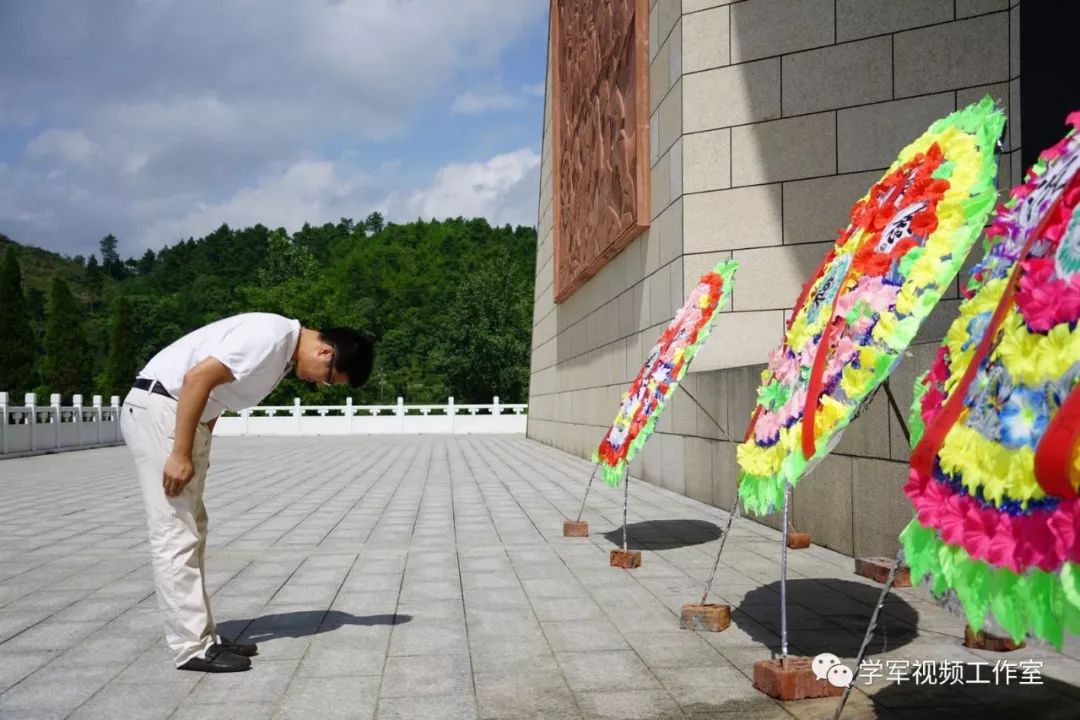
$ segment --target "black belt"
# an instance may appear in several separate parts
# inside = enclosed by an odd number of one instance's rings
[[[168,391],[158,381],[145,378],[137,378],[134,383],[133,387],[142,390],[161,395],[175,400]]]

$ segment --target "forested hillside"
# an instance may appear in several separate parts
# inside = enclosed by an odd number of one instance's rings
[[[305,227],[292,235],[260,225],[239,230],[223,226],[211,234],[129,259],[118,257],[116,237],[103,237],[95,255],[68,258],[0,238],[0,391],[123,394],[135,372],[158,349],[198,326],[239,311],[269,311],[297,318],[309,326],[345,325],[369,331],[377,340],[376,370],[365,387],[350,392],[347,388],[313,388],[289,378],[266,402],[287,403],[297,395],[307,403],[341,403],[349,393],[358,404],[393,402],[399,394],[409,402],[442,401],[451,394],[460,402],[488,402],[496,393],[506,402],[525,401],[527,392],[536,236],[532,227],[494,227],[482,219],[386,224],[377,212],[364,220]]]

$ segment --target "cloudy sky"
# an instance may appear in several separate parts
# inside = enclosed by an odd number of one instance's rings
[[[239,227],[255,223],[298,229],[302,224],[363,217],[376,209],[393,221],[459,215],[486,217],[494,223],[536,224],[547,14],[545,0],[0,0],[0,231],[18,241],[73,255],[96,252],[100,238],[110,232],[119,237],[122,256],[208,233],[223,222]]]

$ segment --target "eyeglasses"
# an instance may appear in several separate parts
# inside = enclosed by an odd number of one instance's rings
[[[332,386],[333,372],[336,359],[336,348],[334,348],[332,352],[328,368],[327,379],[321,384],[325,386]]]

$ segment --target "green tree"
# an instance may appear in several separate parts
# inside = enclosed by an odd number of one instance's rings
[[[26,293],[27,308],[31,322],[39,325],[44,322],[47,299],[45,292],[38,288],[30,288]]]
[[[316,261],[310,251],[290,240],[282,229],[272,231],[267,242],[267,254],[257,273],[258,284],[265,287],[279,284],[293,278],[308,278],[313,276],[316,269]]]
[[[455,398],[465,402],[489,402],[493,396],[499,395],[501,400],[510,402],[521,401],[527,396],[531,321],[531,289],[514,270],[514,264],[508,256],[487,261],[462,280],[445,312],[442,335],[435,351],[436,366],[445,373]]]
[[[86,264],[84,275],[84,279],[90,296],[91,306],[91,310],[95,309],[103,291],[104,281],[104,273],[95,255],[91,254]]]
[[[137,264],[139,274],[144,275],[150,274],[154,269],[156,257],[153,251],[148,248]]]
[[[380,232],[384,229],[385,225],[384,219],[381,213],[377,212],[371,212],[363,222],[363,227],[371,234],[376,234]]]
[[[118,241],[114,235],[109,234],[100,240],[99,247],[102,259],[101,264],[103,270],[106,274],[115,279],[120,279],[124,277],[124,266],[117,252]]]
[[[54,277],[51,290],[49,311],[46,323],[43,368],[44,382],[51,392],[58,393],[66,397],[76,393],[89,393],[92,389],[92,360],[89,344],[83,326],[82,311],[63,278]]]
[[[99,241],[99,247],[102,258],[103,267],[119,259],[117,251],[118,243],[117,239],[113,234],[108,234]]]
[[[0,297],[5,305],[0,315],[0,390],[8,391],[15,396],[28,391],[36,385],[33,374],[35,358],[35,341],[30,322],[29,311],[22,287],[22,272],[13,246],[8,246],[0,271]]]
[[[127,299],[121,296],[115,301],[110,334],[110,341],[100,389],[106,395],[121,395],[132,383],[138,370],[138,362],[136,346],[136,333],[133,324],[131,305]]]

